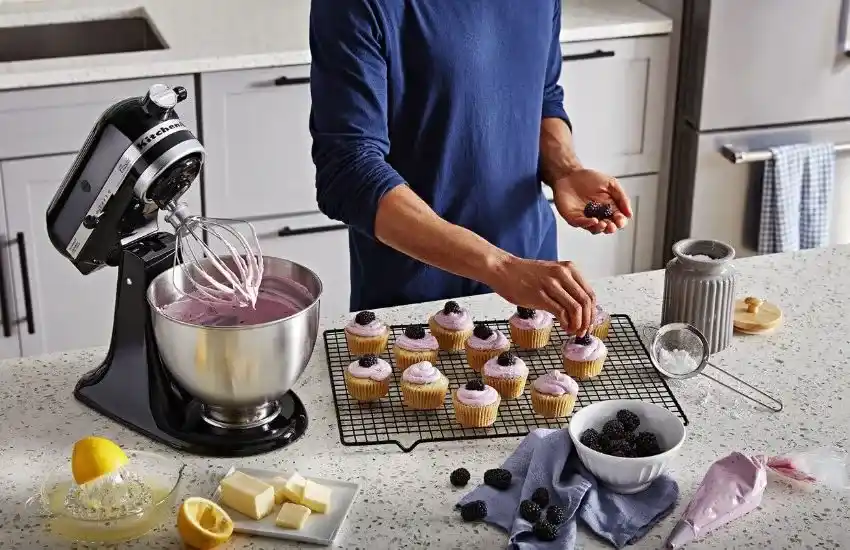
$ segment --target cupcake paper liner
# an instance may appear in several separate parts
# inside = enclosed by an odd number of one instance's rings
[[[402,372],[412,365],[422,361],[428,361],[435,365],[438,358],[438,351],[436,350],[414,351],[401,348],[397,346],[394,346],[394,350],[395,366],[398,371]]]
[[[439,383],[435,383],[422,385],[402,382],[400,386],[404,406],[417,410],[431,410],[443,408],[448,387],[448,378],[442,377]]]
[[[609,333],[611,323],[610,318],[606,318],[604,322],[598,325],[593,327],[590,332],[592,335],[602,340],[606,339]]]
[[[509,328],[512,340],[517,347],[521,349],[539,349],[545,347],[549,342],[552,328],[551,326],[538,329],[522,329],[510,324]]]
[[[429,320],[429,327],[431,332],[437,340],[441,350],[448,351],[460,351],[464,349],[466,342],[472,334],[472,329],[460,331],[446,329],[439,325],[432,316]]]
[[[567,393],[559,396],[540,393],[532,387],[531,396],[532,407],[537,414],[545,418],[561,418],[570,416],[574,408],[576,401],[576,396]]]
[[[369,354],[379,355],[385,351],[387,344],[389,334],[388,330],[385,334],[374,337],[364,337],[352,334],[346,331],[345,334],[348,348],[351,355],[358,356]]]
[[[376,401],[388,395],[389,389],[390,378],[380,381],[369,379],[362,379],[351,376],[347,369],[344,372],[344,378],[348,392],[354,399],[363,402],[371,402]]]
[[[500,354],[509,350],[510,349],[509,345],[503,348],[490,350],[478,350],[465,345],[468,365],[476,372],[480,372],[486,362],[491,358],[496,357]]]
[[[601,373],[606,356],[607,354],[594,361],[584,361],[578,362],[564,359],[564,368],[567,375],[579,380],[586,380],[594,377]]]
[[[493,387],[500,395],[502,399],[514,399],[523,394],[527,377],[511,378],[497,378],[484,375],[483,379],[485,384]]]
[[[500,399],[489,405],[479,407],[469,406],[462,403],[458,400],[456,390],[451,394],[457,422],[464,428],[486,427],[491,425],[496,421]]]

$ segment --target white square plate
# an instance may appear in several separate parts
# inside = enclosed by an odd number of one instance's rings
[[[299,530],[280,528],[274,524],[281,505],[276,505],[272,513],[258,521],[248,517],[228,507],[220,502],[220,490],[217,486],[212,496],[212,500],[221,505],[231,517],[234,523],[234,532],[253,535],[326,545],[330,545],[333,541],[360,489],[360,485],[356,483],[310,477],[304,477],[332,489],[332,494],[329,514],[312,513],[308,518],[303,528]],[[232,467],[224,477],[228,476],[237,470],[243,473],[267,482],[276,477],[288,477],[290,473],[246,468],[238,468]]]

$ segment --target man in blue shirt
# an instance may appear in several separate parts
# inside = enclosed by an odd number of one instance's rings
[[[569,224],[596,233],[611,233],[624,226],[632,215],[629,201],[616,179],[583,167],[574,153],[569,118],[563,107],[564,92],[558,83],[562,63],[560,47],[561,0],[312,0],[310,23],[313,158],[319,207],[326,215],[349,225],[352,287],[350,309],[359,310],[464,296],[494,291],[513,304],[553,312],[567,330],[582,334],[590,327],[595,301],[592,289],[571,262],[558,262],[554,216],[542,192],[541,182],[552,187],[556,208]],[[614,205],[614,216],[604,219],[584,216],[584,207],[590,200]]]

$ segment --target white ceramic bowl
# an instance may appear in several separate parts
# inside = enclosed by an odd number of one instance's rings
[[[683,423],[676,415],[664,407],[638,400],[609,400],[592,404],[581,409],[572,416],[569,425],[569,432],[580,459],[586,468],[600,481],[615,492],[626,494],[632,494],[644,490],[665,471],[671,461],[678,453],[685,439],[686,431]],[[663,452],[657,456],[634,458],[610,456],[591,449],[580,442],[581,433],[592,427],[601,433],[602,427],[607,421],[615,418],[616,412],[623,409],[630,410],[640,418],[640,426],[637,431],[648,431],[654,433]]]

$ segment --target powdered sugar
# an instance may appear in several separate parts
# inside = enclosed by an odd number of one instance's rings
[[[658,353],[658,360],[661,368],[668,373],[675,375],[682,375],[692,373],[699,367],[699,363],[691,354],[684,350],[676,349],[670,350],[660,349]]]

